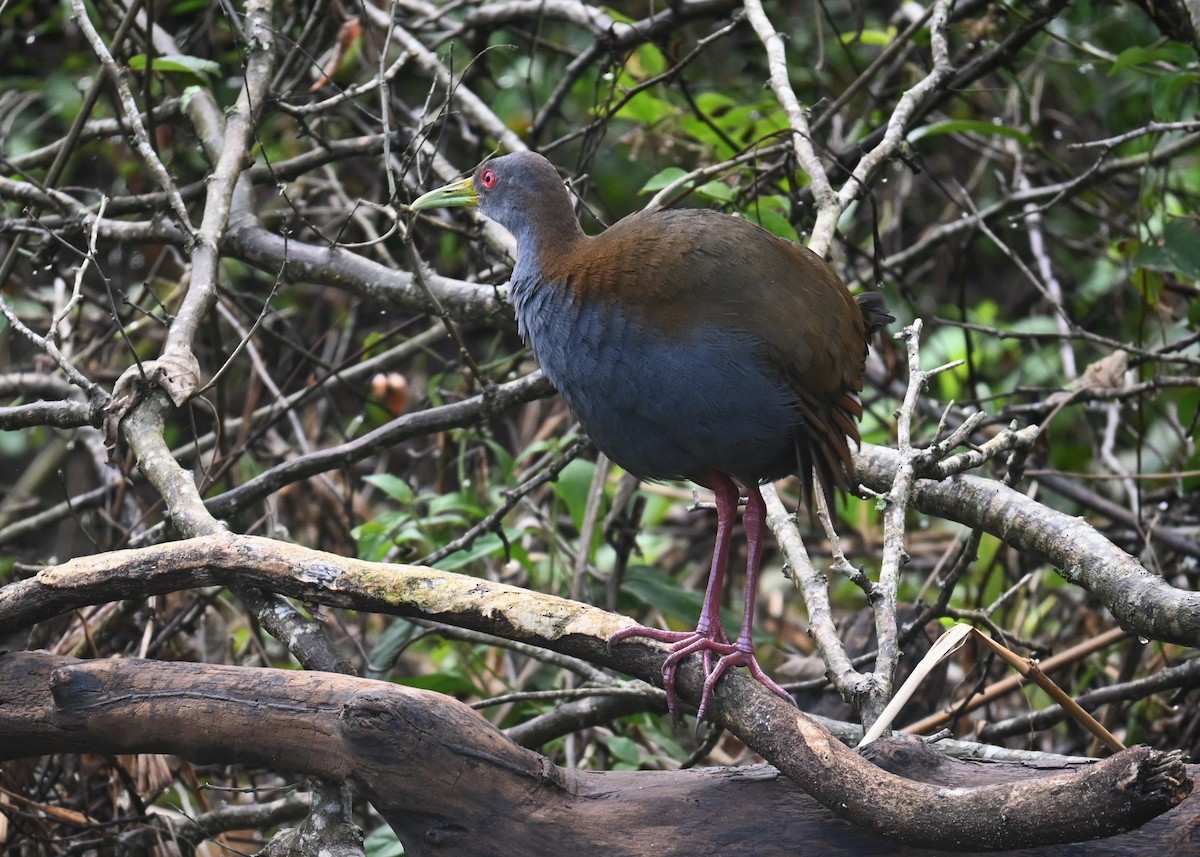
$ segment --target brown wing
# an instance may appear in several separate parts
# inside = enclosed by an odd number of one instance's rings
[[[799,244],[783,240],[744,220],[703,210],[680,210],[633,215],[586,243],[587,272],[577,260],[562,260],[579,274],[581,296],[617,299],[638,304],[664,329],[712,322],[728,329],[742,329],[765,343],[769,360],[794,389],[801,400],[803,423],[796,436],[797,458],[807,496],[814,474],[832,507],[834,487],[848,489],[845,473],[852,461],[850,443],[859,444],[857,422],[863,412],[857,394],[861,389],[869,334],[891,320],[878,294],[855,300],[826,261]]]

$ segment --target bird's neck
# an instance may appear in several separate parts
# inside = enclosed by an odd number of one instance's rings
[[[547,199],[545,206],[538,211],[537,221],[524,219],[518,224],[507,225],[517,241],[517,256],[510,284],[516,294],[514,298],[519,302],[521,290],[540,289],[550,284],[569,291],[570,284],[553,273],[559,271],[564,261],[573,258],[590,239],[583,231],[565,193],[560,198]]]
[[[522,335],[529,342],[530,327],[543,323],[551,323],[557,316],[561,322],[560,313],[574,302],[574,284],[568,280],[548,279],[542,259],[549,260],[551,268],[561,251],[571,252],[567,247],[558,248],[553,244],[535,241],[532,236],[526,238],[518,234],[517,258],[510,278],[508,296],[517,316]],[[581,233],[580,240],[587,240]],[[538,318],[545,313],[546,318]]]
[[[509,283],[508,298],[514,309],[522,337],[538,354],[551,353],[567,346],[566,341],[558,342],[560,336],[571,338],[570,332],[578,322],[578,280],[561,272],[563,261],[574,258],[591,239],[583,233],[573,212],[568,209],[566,213],[568,219],[557,228],[514,231],[518,243],[516,260]]]

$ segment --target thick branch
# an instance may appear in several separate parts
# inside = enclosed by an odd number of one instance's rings
[[[838,819],[768,766],[664,772],[591,772],[559,768],[542,756],[513,744],[478,715],[446,696],[385,683],[330,674],[134,660],[79,661],[37,653],[12,653],[0,657],[0,758],[9,759],[54,752],[175,753],[197,761],[247,764],[350,782],[390,822],[411,855],[474,855],[483,839],[492,855],[558,854],[693,855],[721,841],[723,856],[795,854],[797,842],[818,843],[821,853],[915,857],[935,853],[886,841]],[[912,738],[872,746],[877,775],[918,777],[938,784],[944,797],[1005,775],[1033,788],[1047,777],[1071,787],[1063,806],[1095,800],[1091,812],[1099,816],[1128,798],[1146,773],[1163,793],[1181,799],[1180,784],[1170,781],[1184,766],[1133,765],[1114,759],[1065,774],[1063,766],[980,765],[949,760]],[[1082,846],[1034,847],[1008,855],[1073,857],[1152,853],[1166,857],[1188,853],[1180,831],[1197,812],[1197,797],[1137,832]],[[1015,804],[991,807],[995,819],[1022,809]],[[754,806],[753,813],[711,811],[714,806]],[[945,820],[956,814],[949,801],[938,811]]]
[[[0,590],[0,626],[17,626],[88,603],[210,585],[253,586],[318,603],[384,613],[420,616],[528,642],[628,672],[649,681],[660,681],[665,647],[640,643],[618,645],[616,655],[608,653],[607,639],[631,620],[574,602],[492,582],[421,567],[367,563],[267,539],[232,535],[218,535],[150,548],[115,552],[73,560]],[[884,773],[839,742],[824,728],[740,674],[726,676],[713,703],[713,716],[819,801],[852,822],[901,840],[960,850],[987,848],[989,842],[1014,846],[1080,840],[1130,829],[1164,812],[1184,797],[1184,770],[1178,759],[1141,748],[1125,751],[1079,775],[1047,776],[1027,784],[1006,783],[951,791]],[[682,697],[698,700],[703,676],[694,658],[681,672]],[[1119,806],[1098,815],[1094,809],[1110,790],[1121,796]]]
[[[494,287],[477,285],[432,274],[426,274],[429,290],[422,289],[410,272],[398,271],[354,253],[334,247],[326,248],[293,240],[270,232],[249,215],[241,216],[235,212],[229,229],[223,237],[223,250],[230,255],[273,275],[278,274],[290,281],[318,283],[343,289],[385,307],[413,312],[436,313],[438,303],[455,321],[505,327],[514,326],[511,310],[499,297],[499,290]]]
[[[1085,521],[1054,510],[994,480],[964,475],[942,482],[916,480],[910,503],[921,511],[984,530],[1012,546],[1057,568],[1064,578],[1094,594],[1129,633],[1160,641],[1200,647],[1200,593],[1180,590],[1147,571],[1136,559],[1121,550]],[[894,476],[898,458],[892,450],[865,444],[855,463],[856,480],[875,492],[887,491]]]

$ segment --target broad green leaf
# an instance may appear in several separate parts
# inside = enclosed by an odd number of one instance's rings
[[[637,765],[640,761],[642,753],[641,746],[631,739],[623,736],[613,735],[606,742],[606,746],[615,758],[631,765]]]
[[[736,191],[724,183],[719,181],[710,181],[697,188],[697,193],[702,196],[719,202],[728,203],[733,201],[736,196]]]
[[[402,686],[426,690],[452,696],[475,694],[477,690],[470,678],[459,670],[442,670],[421,675],[404,677],[396,682]]]
[[[366,857],[404,857],[404,848],[389,825],[383,824],[364,838],[363,849]]]
[[[799,236],[788,218],[791,206],[790,201],[787,197],[778,195],[764,195],[743,209],[742,214],[747,219],[754,222],[776,235],[792,241],[799,241]]]
[[[721,123],[713,121],[707,122],[692,115],[683,117],[679,122],[679,130],[704,146],[713,149],[717,157],[723,159],[730,157],[735,153],[726,140],[713,126],[721,127]]]
[[[444,515],[455,517],[485,514],[470,494],[462,491],[457,491],[439,495],[422,494],[429,501],[429,517]]]
[[[645,80],[663,73],[667,65],[666,60],[661,51],[657,46],[651,43],[647,43],[642,45],[630,55],[625,65],[626,70],[639,80]]]
[[[402,479],[392,474],[383,473],[365,476],[363,480],[378,488],[388,496],[400,503],[405,504],[411,503],[413,498],[412,488]]]
[[[667,167],[648,179],[638,192],[643,194],[656,192],[663,189],[684,176],[687,175],[687,171],[678,167]]]
[[[610,737],[606,743],[609,750],[618,758],[624,761],[631,762],[638,762],[642,754],[641,745],[629,738],[623,736],[615,735]]]
[[[797,242],[801,241],[799,235],[789,221],[775,210],[767,209],[756,210],[752,209],[746,213],[748,218],[776,236]]]
[[[1168,222],[1163,231],[1163,236],[1158,242],[1143,244],[1138,250],[1134,257],[1135,264],[1160,271],[1173,272],[1194,282],[1200,282],[1200,222],[1184,219],[1177,219]]]
[[[670,618],[689,628],[693,627],[699,616],[703,601],[703,591],[685,588],[657,568],[639,565],[629,566],[622,584],[622,590],[644,604],[655,607]],[[721,617],[727,629],[736,629],[740,620],[740,615],[722,606]]]
[[[643,92],[637,95],[619,109],[614,115],[619,118],[634,122],[645,127],[655,126],[675,113],[676,109],[668,102]]]
[[[496,459],[496,467],[499,472],[501,479],[509,479],[514,477],[514,461],[511,452],[502,445],[491,438],[486,438],[482,441]]]
[[[700,592],[684,588],[676,581],[655,568],[647,566],[633,565],[628,568],[622,584],[622,590],[644,604],[655,607],[669,617],[685,624],[694,623],[702,606],[703,596]]]
[[[576,529],[581,527],[591,483],[595,472],[595,463],[581,459],[576,459],[566,466],[552,486],[554,492],[565,504]]]
[[[367,678],[380,679],[389,668],[392,661],[418,637],[423,633],[423,628],[406,619],[397,618],[390,622],[371,651],[370,664],[380,665],[380,670],[368,669]]]
[[[457,571],[472,562],[489,556],[502,554],[504,547],[504,542],[499,535],[493,532],[489,532],[477,539],[471,547],[454,553],[437,562],[436,566],[439,570],[448,571]]]
[[[1151,89],[1151,99],[1152,111],[1156,119],[1166,122],[1183,119],[1196,112],[1196,93],[1200,80],[1200,74],[1192,73],[1181,73],[1162,76],[1154,80]]]
[[[1164,279],[1161,272],[1148,268],[1139,268],[1134,271],[1131,278],[1136,288],[1142,293],[1145,303],[1151,306],[1156,306],[1159,302],[1160,296],[1164,286]]]
[[[738,106],[738,102],[730,96],[720,92],[708,91],[698,95],[695,100],[697,106],[701,112],[714,116],[720,116],[730,109]]]

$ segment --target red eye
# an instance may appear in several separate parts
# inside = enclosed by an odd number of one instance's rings
[[[497,177],[494,171],[490,168],[485,168],[480,174],[480,184],[486,189],[490,189],[495,185]]]

